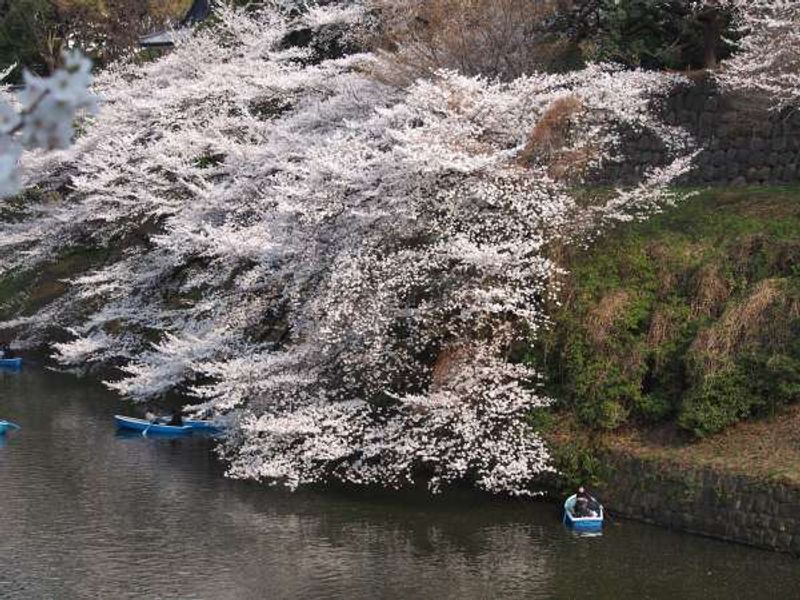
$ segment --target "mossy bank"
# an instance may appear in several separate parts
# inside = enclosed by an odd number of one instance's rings
[[[618,506],[625,506],[608,486],[630,467],[620,456],[669,476],[660,478],[658,496],[664,497],[664,481],[690,478],[699,486],[697,499],[709,497],[702,485],[726,477],[746,477],[748,488],[770,493],[774,486],[800,486],[800,343],[800,187],[775,188],[714,188],[702,191],[648,221],[618,226],[588,248],[565,252],[562,261],[570,274],[563,279],[559,305],[552,306],[553,328],[532,348],[529,359],[546,372],[550,394],[557,399],[556,414],[543,419],[568,486],[583,480],[606,488]],[[704,504],[697,504],[697,520],[629,506],[622,512],[664,524],[770,547],[775,532],[738,535],[702,529]],[[747,512],[746,502],[739,502],[733,512]],[[695,477],[696,472],[716,474]]]
[[[704,191],[646,222],[617,227],[586,251],[575,251],[563,258],[570,274],[563,283],[562,304],[551,309],[555,327],[540,341],[531,358],[547,372],[552,394],[583,423],[597,429],[614,430],[628,424],[647,425],[670,422],[698,437],[716,433],[739,421],[754,416],[771,415],[800,398],[800,187]]]

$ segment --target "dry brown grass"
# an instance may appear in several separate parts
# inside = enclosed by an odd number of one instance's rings
[[[168,19],[177,19],[183,17],[188,12],[192,5],[193,0],[148,0],[149,12],[152,17],[158,21],[162,21]]]
[[[574,96],[565,96],[554,101],[548,108],[537,122],[530,134],[528,141],[520,157],[521,161],[528,163],[538,160],[546,160],[551,158],[568,143],[573,123],[584,107],[580,99]]]
[[[461,346],[452,346],[441,350],[433,366],[431,376],[431,392],[434,392],[449,388],[453,381],[457,378],[463,376],[463,369],[469,360],[469,351],[465,348]]]
[[[711,316],[716,317],[721,314],[731,294],[731,289],[728,281],[721,276],[715,265],[706,265],[696,273],[691,283],[692,291],[691,307],[692,315],[696,317],[703,316]]]
[[[373,0],[381,15],[383,26],[380,38],[374,44],[384,51],[385,65],[381,79],[402,83],[425,77],[440,69],[452,69],[468,75],[481,75],[507,80],[548,67],[566,53],[565,42],[546,31],[547,23],[557,11],[563,10],[573,3],[568,0]]]
[[[646,340],[646,344],[648,348],[657,348],[666,341],[674,337],[674,333],[677,325],[675,318],[671,312],[663,309],[657,309],[652,317]]]
[[[654,241],[647,244],[646,251],[648,256],[655,267],[657,274],[659,295],[663,297],[670,295],[674,290],[678,282],[678,270],[673,267],[674,257],[674,248],[662,241]]]
[[[787,296],[785,282],[780,279],[772,278],[761,281],[750,295],[742,301],[729,308],[713,326],[699,333],[692,346],[692,351],[699,362],[704,373],[714,373],[727,364],[729,357],[746,347],[754,347],[766,349],[781,347],[787,343],[791,332],[786,323],[800,315],[800,301]]]
[[[596,149],[589,147],[583,147],[564,151],[555,155],[550,161],[548,168],[548,173],[554,180],[561,181],[581,181],[589,169],[592,162],[596,156]]]
[[[613,449],[622,450],[626,453],[646,458],[666,461],[670,463],[691,468],[710,468],[723,472],[746,475],[757,478],[784,481],[800,485],[800,406],[790,406],[780,414],[770,418],[741,422],[718,434],[699,440],[687,441],[685,434],[671,425],[650,429],[629,429],[602,435],[601,443]]]
[[[629,293],[625,290],[615,290],[603,297],[591,311],[588,316],[587,322],[589,333],[594,344],[599,347],[603,345],[612,331],[615,324],[630,304],[631,298]]]
[[[538,164],[547,166],[549,175],[558,181],[579,180],[585,174],[596,155],[596,150],[590,146],[572,147],[576,120],[580,118],[585,109],[583,102],[574,95],[556,99],[547,109],[535,125],[519,158],[519,162],[524,165]]]

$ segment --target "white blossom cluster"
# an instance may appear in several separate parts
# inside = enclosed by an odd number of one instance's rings
[[[97,99],[89,90],[91,83],[91,62],[78,51],[63,54],[64,66],[49,77],[42,78],[26,71],[24,75],[24,85],[17,98],[9,102],[2,97],[7,94],[0,89],[0,199],[18,192],[17,164],[23,149],[66,149],[73,141],[73,123],[79,111],[96,112]],[[10,73],[13,67],[0,75],[0,82]]]
[[[776,110],[800,107],[800,0],[725,0],[722,4],[732,9],[736,26],[743,37],[737,43],[737,51],[732,58],[725,62],[717,77],[724,89],[756,93],[765,97]]]
[[[378,59],[366,53],[312,65],[301,49],[279,49],[295,22],[274,10],[246,14],[221,8],[217,26],[198,32],[156,63],[120,65],[97,78],[105,109],[71,150],[62,154],[23,158],[24,184],[69,188],[62,201],[27,204],[0,226],[0,277],[15,276],[90,247],[103,258],[71,280],[68,292],[35,314],[0,324],[17,332],[20,345],[51,341],[54,326],[70,340],[55,345],[57,361],[72,367],[117,366],[123,374],[108,384],[131,398],[145,400],[176,391],[194,396],[196,410],[224,415],[235,425],[221,448],[232,476],[298,485],[329,480],[392,486],[424,481],[432,490],[464,478],[493,493],[531,494],[537,477],[552,469],[545,445],[528,424],[527,415],[550,402],[538,392],[538,375],[518,360],[515,350],[547,323],[543,310],[558,269],[547,257],[547,246],[592,234],[605,223],[652,210],[675,177],[688,170],[693,152],[688,135],[659,121],[655,102],[676,84],[678,76],[597,66],[567,74],[537,74],[504,84],[447,72],[398,90],[370,76]],[[646,174],[640,187],[616,192],[595,205],[577,202],[572,186],[553,176],[547,161],[534,155],[521,160],[533,131],[552,107],[567,97],[578,107],[560,151],[589,156],[590,170],[620,156],[622,130],[646,131],[661,139],[672,160]],[[360,18],[360,12],[318,7],[308,24]]]

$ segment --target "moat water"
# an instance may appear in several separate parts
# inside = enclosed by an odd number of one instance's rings
[[[611,518],[602,537],[577,538],[561,526],[557,504],[502,500],[456,491],[433,499],[422,493],[398,494],[315,490],[290,493],[251,483],[226,480],[206,438],[165,439],[119,436],[112,415],[136,411],[96,384],[30,367],[18,373],[0,371],[0,417],[19,423],[23,430],[6,436],[0,449],[0,599],[283,599],[328,598],[361,599],[401,598],[416,599],[526,598],[557,599],[800,599],[800,559]]]

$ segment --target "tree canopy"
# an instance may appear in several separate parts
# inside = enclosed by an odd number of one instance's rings
[[[22,69],[27,68],[39,74],[51,73],[57,67],[62,50],[77,47],[86,53],[100,66],[135,46],[139,35],[148,28],[162,22],[178,18],[188,10],[192,0],[82,0],[0,0],[0,70],[16,62],[20,67],[12,74],[11,81],[20,81]]]

